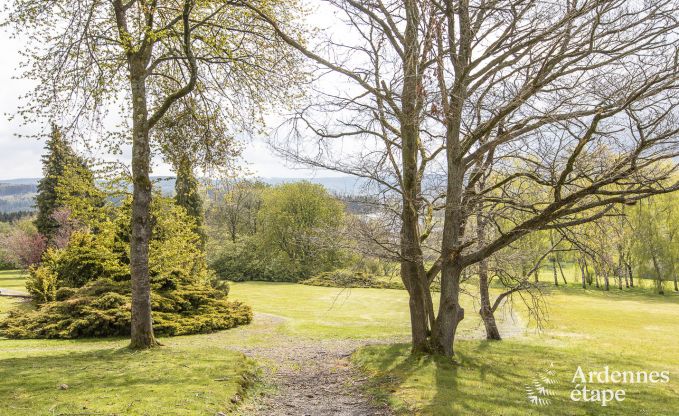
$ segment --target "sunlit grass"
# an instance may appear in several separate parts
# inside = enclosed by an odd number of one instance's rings
[[[20,291],[26,291],[25,285],[26,273],[21,271],[12,270],[10,271],[0,271],[0,288],[9,289]]]
[[[213,415],[219,412],[226,412],[237,404],[236,398],[253,378],[254,364],[240,353],[224,348],[237,333],[226,331],[218,334],[163,339],[164,347],[150,351],[134,352],[127,349],[129,341],[125,339],[41,340],[16,340],[0,339],[0,415],[24,416],[45,415]],[[31,306],[16,298],[0,297],[0,316],[13,308]],[[21,288],[21,276],[15,273],[3,273],[1,287],[7,288],[7,282],[14,283],[13,288]]]
[[[505,415],[548,414],[553,415],[620,414],[679,415],[679,347],[676,340],[679,329],[679,297],[651,295],[641,291],[608,292],[562,288],[549,291],[546,297],[549,318],[543,331],[500,342],[458,341],[455,362],[440,358],[410,357],[407,345],[365,347],[355,354],[354,361],[377,380],[373,390],[405,414],[440,415]],[[603,408],[597,403],[571,402],[569,395],[574,386],[571,381],[578,365],[585,371],[603,370],[604,366],[619,370],[671,371],[671,382],[666,384],[625,385],[626,400]],[[546,369],[553,362],[559,381],[550,405],[540,407],[529,404],[525,389],[538,371]],[[610,383],[602,388],[620,388]]]
[[[280,329],[290,334],[312,338],[369,338],[406,337],[410,335],[408,300],[407,292],[403,290],[389,289],[349,289],[310,286],[288,283],[249,282],[231,283],[231,296],[251,306],[255,312],[273,314],[286,319]],[[469,337],[483,330],[480,320],[475,312],[478,308],[471,297],[463,296],[464,307],[469,311],[467,317],[461,324],[460,332],[462,336]],[[505,322],[501,313],[499,320],[501,325],[510,325],[510,322]],[[434,302],[438,305],[438,294],[434,293]]]
[[[408,344],[365,347],[357,352],[352,359],[373,377],[372,391],[404,414],[443,415],[519,415],[536,414],[559,415],[614,414],[679,415],[679,348],[675,342],[679,327],[679,296],[669,293],[663,297],[642,289],[605,292],[593,289],[583,290],[568,275],[568,287],[545,288],[548,319],[541,333],[531,328],[518,336],[501,342],[459,340],[455,362],[440,358],[410,357]],[[326,288],[282,283],[245,282],[232,284],[230,297],[249,303],[257,315],[252,325],[212,334],[161,339],[165,346],[157,351],[132,353],[124,348],[128,340],[0,340],[0,397],[11,399],[0,401],[0,415],[69,414],[179,415],[212,414],[232,408],[230,398],[238,393],[252,365],[229,347],[270,344],[272,331],[305,339],[394,338],[407,340],[409,330],[407,292],[400,290]],[[569,398],[573,373],[579,364],[586,371],[608,367],[621,370],[670,370],[672,381],[668,384],[626,386],[627,400],[602,408],[597,404],[573,403]],[[553,363],[559,382],[548,406],[535,407],[528,402],[525,389],[539,371]],[[460,332],[463,337],[478,336],[482,330],[474,298],[463,296],[467,313]],[[17,300],[0,299],[0,311],[15,306]],[[524,309],[516,306],[516,312],[522,316],[521,326],[528,322]],[[473,293],[473,278],[465,288]],[[70,387],[59,391],[60,383]]]

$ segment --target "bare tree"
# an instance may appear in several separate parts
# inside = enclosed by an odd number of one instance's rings
[[[10,20],[18,30],[28,32],[32,46],[27,53],[30,65],[23,75],[36,80],[38,85],[20,114],[28,118],[53,115],[72,131],[98,131],[113,103],[120,106],[124,125],[130,124],[123,137],[132,142],[132,164],[133,196],[131,245],[132,307],[131,348],[149,348],[157,345],[152,326],[148,260],[149,240],[151,233],[150,209],[152,184],[149,178],[152,154],[152,142],[159,124],[176,104],[193,93],[221,95],[211,103],[229,107],[231,96],[248,97],[240,102],[244,113],[254,112],[261,97],[287,88],[295,78],[282,73],[298,64],[283,51],[272,31],[254,14],[232,2],[203,2],[192,0],[159,1],[155,0],[113,0],[104,2],[93,0],[14,0]],[[266,2],[270,11],[293,22],[297,7],[290,1]]]
[[[376,0],[330,0],[325,3],[341,12],[347,25],[341,41],[335,38],[313,49],[287,34],[285,23],[269,12],[258,10],[284,40],[342,83],[342,91],[321,87],[317,101],[309,103],[294,119],[298,130],[315,134],[319,139],[315,148],[300,140],[280,147],[283,153],[299,161],[356,175],[370,180],[382,194],[399,195],[398,214],[401,229],[398,250],[404,283],[410,294],[413,348],[451,356],[457,327],[465,315],[459,300],[463,271],[531,232],[572,226],[600,218],[617,205],[676,190],[679,186],[670,179],[677,166],[672,160],[677,156],[679,68],[676,41],[679,27],[676,0],[633,2],[618,0],[547,1],[433,0],[380,1]],[[423,243],[427,238],[427,208],[443,212],[439,255],[431,268],[425,269]],[[477,245],[471,221],[478,212],[492,212],[486,226],[496,230],[493,237]],[[429,287],[434,277],[441,274],[440,309],[434,314]],[[347,142],[357,141],[363,150],[347,156]],[[440,194],[428,181],[436,182],[445,177]],[[485,174],[487,180],[480,188],[479,181]]]

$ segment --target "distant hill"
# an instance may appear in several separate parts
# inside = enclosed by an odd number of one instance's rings
[[[34,201],[37,190],[37,180],[20,179],[9,181],[0,181],[0,212],[4,213],[24,211],[30,211],[34,210]]]
[[[22,211],[31,211],[35,210],[35,198],[37,190],[37,184],[41,178],[22,178],[18,179],[4,179],[0,180],[0,212],[6,213]],[[270,177],[256,178],[268,184],[275,185],[304,181],[304,180],[322,185],[331,193],[343,195],[352,195],[359,194],[362,185],[362,181],[353,177],[348,176],[344,177],[293,178]],[[165,195],[174,195],[174,177],[154,177],[155,185]]]

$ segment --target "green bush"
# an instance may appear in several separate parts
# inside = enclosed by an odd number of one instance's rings
[[[290,261],[285,257],[263,249],[255,238],[246,237],[234,243],[228,242],[222,247],[221,251],[212,262],[210,266],[219,278],[232,281],[269,281],[294,282],[303,277]]]
[[[79,231],[73,234],[67,246],[60,250],[52,249],[47,251],[40,266],[31,270],[27,286],[39,306],[37,310],[12,312],[0,325],[0,334],[12,338],[69,338],[115,336],[127,336],[130,331],[130,303],[129,244],[127,240],[129,224],[129,203],[125,203],[116,210],[116,216],[97,225],[98,232]],[[228,284],[215,279],[206,266],[204,256],[197,244],[199,238],[193,230],[191,219],[182,208],[177,207],[167,198],[155,197],[153,205],[154,227],[149,255],[150,275],[152,290],[152,309],[155,332],[160,335],[183,335],[215,331],[249,323],[252,318],[251,308],[240,303],[227,301]]]
[[[340,269],[328,272],[324,272],[302,282],[303,284],[307,285],[327,287],[365,288],[400,289],[404,289],[402,282],[395,279],[387,281],[378,279],[376,276],[369,273],[359,272],[344,269]]]
[[[61,300],[47,303],[35,311],[21,312],[11,312],[6,320],[0,323],[0,332],[10,338],[69,338],[119,336],[127,336],[130,332],[130,295],[129,282],[118,282],[108,279],[97,279],[76,290],[68,288],[73,294]],[[252,318],[252,310],[239,302],[226,301],[226,292],[216,290],[208,285],[179,290],[152,293],[152,302],[155,334],[163,336],[185,335],[222,330],[249,323]],[[66,293],[60,290],[60,296]]]
[[[53,270],[48,267],[31,267],[29,270],[29,276],[26,282],[26,289],[32,297],[35,302],[39,304],[52,301],[56,299],[57,289],[57,284],[58,276]]]

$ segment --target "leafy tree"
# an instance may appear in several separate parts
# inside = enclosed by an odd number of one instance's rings
[[[47,242],[44,236],[38,232],[33,222],[27,218],[16,222],[4,233],[0,237],[0,245],[3,249],[4,261],[20,268],[26,269],[41,262],[42,255],[47,246]]]
[[[20,113],[24,117],[60,116],[76,132],[90,132],[92,126],[100,126],[107,112],[107,102],[119,102],[123,120],[129,121],[124,137],[131,140],[133,197],[131,222],[130,257],[132,296],[131,348],[150,348],[157,345],[153,332],[151,312],[151,287],[149,279],[149,246],[152,232],[150,164],[153,144],[157,144],[159,123],[184,99],[192,95],[201,97],[198,101],[220,116],[233,115],[233,119],[256,119],[266,102],[284,102],[300,68],[295,57],[282,48],[269,27],[261,24],[259,16],[237,2],[218,2],[187,0],[164,2],[141,0],[103,2],[91,0],[14,0],[9,19],[19,31],[25,31],[32,42],[26,54],[30,60],[23,75],[36,81],[36,89]],[[260,1],[267,9],[294,24],[299,9],[295,0]],[[120,142],[108,140],[114,149]],[[209,142],[205,148],[219,147]]]
[[[344,221],[344,209],[343,204],[328,194],[323,186],[306,182],[300,182],[281,185],[268,189],[263,196],[262,206],[258,215],[262,231],[257,235],[262,248],[278,254],[295,269],[300,277],[307,277],[336,265],[340,259],[339,245],[342,240],[342,229]]]
[[[74,232],[67,246],[61,249],[53,248],[48,249],[40,266],[31,268],[27,287],[39,307],[34,311],[18,311],[1,324],[0,331],[7,336],[17,338],[71,338],[97,336],[116,336],[129,335],[131,328],[130,305],[131,301],[129,261],[129,221],[132,203],[129,198],[119,206],[110,207],[111,218],[98,226],[96,234],[87,229]],[[197,244],[200,237],[195,232],[192,218],[171,199],[155,195],[152,210],[155,224],[150,246],[151,303],[157,332],[164,335],[179,335],[209,332],[248,323],[252,316],[250,308],[240,303],[227,300],[228,286],[212,279]]]
[[[223,199],[218,199],[220,205],[212,208],[211,218],[220,215],[220,220],[210,226],[226,226],[229,235],[215,244],[217,253],[210,263],[220,277],[231,280],[297,281],[308,278],[320,272],[332,270],[343,265],[345,258],[342,248],[344,229],[344,205],[330,195],[322,186],[305,182],[291,183],[269,188],[260,183],[240,182],[233,186]],[[233,241],[233,234],[239,234],[238,238]]]
[[[634,231],[634,237],[632,249],[639,276],[652,276],[655,283],[655,289],[657,293],[664,294],[664,281],[673,281],[675,291],[679,290],[679,285],[677,281],[677,266],[679,262],[679,205],[673,197],[664,195],[644,201],[631,210],[632,223]]]
[[[195,224],[194,232],[200,236],[200,244],[201,250],[205,249],[206,235],[203,227],[204,217],[203,202],[200,193],[200,185],[193,171],[193,167],[188,158],[182,158],[176,162],[175,201],[177,205],[184,208]]]

